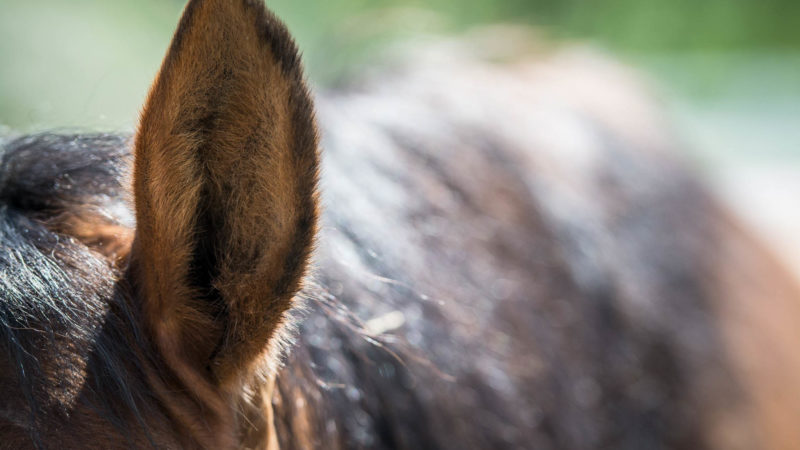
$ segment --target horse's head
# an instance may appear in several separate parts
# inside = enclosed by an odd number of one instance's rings
[[[130,160],[125,139],[108,136],[39,136],[12,141],[0,155],[0,328],[3,358],[0,362],[0,446],[77,448],[151,445],[173,447],[235,448],[253,432],[269,441],[269,392],[273,366],[279,352],[286,315],[302,285],[316,231],[317,138],[311,101],[305,85],[297,50],[285,27],[257,0],[191,0],[148,98],[133,145],[132,197],[126,183]],[[129,206],[133,199],[135,226]]]

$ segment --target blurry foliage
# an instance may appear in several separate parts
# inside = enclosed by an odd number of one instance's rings
[[[800,1],[794,0],[331,0],[323,2],[307,0],[276,0],[269,3],[290,25],[308,53],[312,73],[322,80],[330,80],[349,64],[354,56],[395,36],[423,31],[457,31],[483,23],[510,22],[536,26],[552,39],[590,40],[613,51],[637,57],[650,54],[729,53],[752,55],[800,51]],[[687,86],[703,92],[711,90],[742,62],[734,56],[706,62],[698,58],[693,59],[689,70],[697,75],[697,83]],[[424,15],[420,11],[434,11],[436,16]],[[800,81],[800,72],[796,72],[792,81]]]
[[[740,130],[739,116],[763,121],[764,137],[779,134],[792,137],[780,152],[800,155],[800,145],[793,144],[800,115],[800,1],[791,0],[267,0],[268,5],[286,21],[304,52],[311,78],[319,85],[329,84],[388,41],[425,32],[456,32],[482,23],[513,22],[537,26],[549,40],[586,40],[650,71],[671,99],[726,99],[722,110],[704,110],[710,121],[718,121]],[[0,0],[0,61],[4,62],[0,75],[0,123],[22,130],[62,126],[113,129],[130,127],[166,49],[184,0]],[[698,111],[694,105],[677,102],[682,111]]]
[[[646,51],[664,51],[710,49],[721,49],[800,48],[800,2],[793,0],[373,0],[336,0],[323,2],[304,0],[280,0],[271,2],[272,7],[293,22],[312,24],[318,30],[328,29],[342,18],[346,18],[365,11],[397,6],[424,8],[440,12],[452,19],[454,24],[460,26],[499,21],[513,21],[550,28],[557,36],[593,38],[618,47]]]

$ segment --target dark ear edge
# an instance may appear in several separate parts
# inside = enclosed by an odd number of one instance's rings
[[[220,383],[240,375],[269,348],[305,276],[315,236],[317,219],[318,141],[311,98],[305,84],[297,49],[286,27],[257,0],[191,0],[188,5],[145,105],[135,143],[134,188],[137,222],[136,236],[131,253],[130,277],[139,288],[145,325],[168,364],[178,371],[204,370]]]

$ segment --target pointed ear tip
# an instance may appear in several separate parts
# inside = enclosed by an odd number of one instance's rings
[[[285,70],[295,70],[302,71],[301,54],[295,41],[287,26],[280,18],[267,8],[263,0],[244,0],[247,4],[255,6],[258,11],[259,16],[258,21],[258,30],[259,38],[267,42],[271,47],[275,56],[281,63]]]
[[[264,0],[191,0],[186,8],[187,12],[203,2],[209,2],[211,7],[217,6],[221,7],[232,4],[237,5],[247,11],[248,15],[255,19],[256,31],[258,39],[269,45],[275,58],[279,61],[285,71],[293,71],[302,72],[302,64],[299,50],[293,37],[285,23],[273,12],[268,8]],[[227,8],[220,8],[224,10],[231,11]]]

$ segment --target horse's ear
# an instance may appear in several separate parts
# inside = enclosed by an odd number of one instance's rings
[[[318,151],[312,104],[304,81],[296,46],[282,23],[266,10],[260,0],[190,0],[143,111],[135,143],[134,187],[137,225],[129,271],[131,282],[138,286],[144,327],[169,363],[185,369],[205,371],[216,382],[223,383],[240,374],[267,350],[304,278],[316,230]]]

